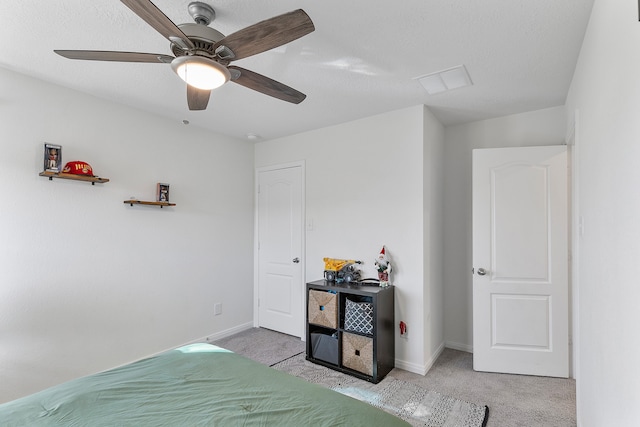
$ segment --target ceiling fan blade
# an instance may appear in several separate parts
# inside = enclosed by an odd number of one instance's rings
[[[129,8],[152,27],[166,38],[177,45],[186,50],[195,48],[194,44],[188,38],[168,17],[149,0],[120,0]]]
[[[283,45],[299,38],[314,31],[315,29],[314,24],[306,13],[301,8],[294,11],[265,20],[238,31],[224,38],[215,44],[214,50],[221,46],[225,46],[233,52],[235,56],[229,60],[236,60],[248,57],[274,48]]]
[[[228,68],[231,74],[231,81],[262,93],[291,103],[298,104],[306,98],[306,95],[286,85],[259,74],[243,68],[234,66],[229,66]]]
[[[211,90],[199,89],[194,87],[190,85],[187,85],[187,98],[189,110],[195,111],[202,110],[206,109],[209,101]]]
[[[152,63],[169,63],[175,58],[169,55],[146,53],[129,52],[107,51],[77,50],[54,50],[54,52],[68,59],[106,61],[131,62]]]

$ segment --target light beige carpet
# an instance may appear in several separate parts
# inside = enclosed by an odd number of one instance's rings
[[[347,375],[313,363],[306,361],[304,352],[273,365],[274,368],[331,389],[354,398],[368,403],[407,421],[414,426],[443,427],[484,427],[488,414],[486,406],[463,401],[419,386],[415,384],[390,377],[385,377],[380,383],[375,384]]]
[[[395,368],[386,378],[392,378],[465,401],[489,406],[490,412],[487,427],[576,427],[576,403],[575,380],[568,379],[476,372],[472,369],[473,359],[472,354],[452,349],[445,349],[425,376]],[[233,336],[213,343],[268,365],[276,363],[305,351],[305,343],[298,338],[260,328],[240,332]]]
[[[263,364],[270,366],[294,355],[306,351],[306,344],[298,338],[263,328],[253,328],[228,337],[215,341],[211,344],[227,349]]]

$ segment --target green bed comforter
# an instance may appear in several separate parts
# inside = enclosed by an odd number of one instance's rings
[[[0,405],[0,426],[110,426],[294,426],[357,426],[380,427],[408,426],[406,422],[365,403],[268,367],[218,347],[207,344],[193,344],[115,369],[74,380],[17,400]]]

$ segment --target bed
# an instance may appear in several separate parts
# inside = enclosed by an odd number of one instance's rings
[[[192,344],[117,368],[67,382],[25,397],[0,405],[0,425],[5,427],[14,426],[195,426],[359,426],[382,427],[409,426],[406,422],[368,404],[268,367],[216,346],[208,344]]]

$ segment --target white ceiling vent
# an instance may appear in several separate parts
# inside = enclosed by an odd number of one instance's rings
[[[419,77],[415,78],[420,82],[427,92],[431,95],[471,85],[473,84],[464,65],[460,65],[455,67],[444,70]]]

